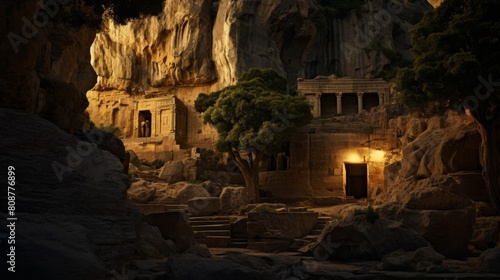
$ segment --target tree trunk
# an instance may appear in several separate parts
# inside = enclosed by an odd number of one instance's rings
[[[499,127],[498,121],[483,123],[476,118],[478,125],[478,129],[482,139],[480,154],[480,162],[483,168],[482,174],[485,182],[487,192],[490,198],[491,205],[496,215],[500,215],[500,160],[498,146],[500,142]]]
[[[242,173],[245,181],[245,185],[249,196],[250,203],[258,202],[259,198],[259,194],[258,190],[259,184],[259,171],[260,155],[251,161],[251,165],[247,160],[242,159],[238,152],[234,151],[230,151],[229,153],[232,158],[236,163]]]

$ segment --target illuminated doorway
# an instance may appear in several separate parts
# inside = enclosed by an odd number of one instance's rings
[[[345,163],[345,186],[346,196],[351,196],[357,199],[362,198],[366,198],[368,195],[368,174],[367,163]]]

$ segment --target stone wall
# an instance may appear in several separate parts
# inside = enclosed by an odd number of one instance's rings
[[[394,135],[390,129],[386,130],[375,129],[366,123],[342,117],[343,123],[333,123],[321,125],[312,124],[303,129],[303,132],[295,136],[290,143],[290,170],[261,172],[260,178],[262,187],[274,197],[288,198],[293,197],[343,197],[350,194],[346,191],[347,177],[346,163],[359,163],[366,164],[367,193],[368,197],[372,197],[380,193],[384,187],[384,166],[390,162],[391,155],[390,151],[395,148]]]

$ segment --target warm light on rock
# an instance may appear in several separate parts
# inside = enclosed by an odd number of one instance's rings
[[[353,151],[348,153],[345,161],[351,163],[359,163],[364,162],[364,158],[357,153]]]
[[[383,162],[385,157],[385,152],[380,150],[372,150],[370,154],[370,161]]]

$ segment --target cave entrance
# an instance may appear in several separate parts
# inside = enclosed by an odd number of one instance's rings
[[[368,194],[368,169],[366,163],[345,163],[345,186],[346,196],[352,196],[357,199],[362,198],[366,198]]]
[[[336,115],[338,113],[337,110],[337,98],[335,94],[322,94],[320,99],[321,109],[321,116],[331,117]]]
[[[139,111],[138,128],[139,128],[138,135],[140,137],[150,137],[151,135],[151,111],[149,110],[142,110],[144,111]]]

